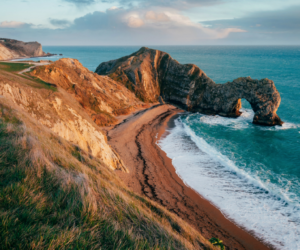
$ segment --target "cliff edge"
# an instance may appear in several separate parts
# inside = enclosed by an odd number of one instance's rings
[[[166,102],[177,105],[189,111],[229,117],[237,117],[241,115],[241,99],[244,98],[250,103],[255,113],[253,123],[267,126],[282,125],[283,123],[276,113],[281,101],[280,95],[275,86],[273,81],[268,79],[256,80],[249,77],[242,77],[230,82],[223,84],[217,84],[204,73],[200,68],[193,64],[181,64],[175,60],[165,52],[142,47],[140,50],[128,56],[119,59],[101,63],[97,68],[95,72],[100,75],[107,75],[113,79],[123,84],[129,89],[135,93],[137,97],[146,102],[158,102],[160,95]]]
[[[12,39],[2,38],[0,38],[0,60],[8,60],[17,58],[46,56],[47,54],[42,50],[42,46],[40,43],[36,42],[24,42]]]

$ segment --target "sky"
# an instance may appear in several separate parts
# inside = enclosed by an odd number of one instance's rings
[[[300,0],[50,0],[1,0],[0,15],[0,38],[10,38],[25,41],[37,41],[45,45],[300,45]]]

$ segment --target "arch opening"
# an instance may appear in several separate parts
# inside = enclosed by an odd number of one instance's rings
[[[232,109],[230,113],[228,114],[226,114],[226,116],[231,117],[236,117],[236,118],[240,116],[243,112],[242,113],[241,109],[249,109],[253,110],[254,114],[256,112],[255,107],[253,107],[249,101],[245,98],[240,98],[238,99],[232,103]]]

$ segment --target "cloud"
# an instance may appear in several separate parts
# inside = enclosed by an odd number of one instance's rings
[[[119,7],[113,6],[107,10],[114,10],[119,9]]]
[[[142,19],[137,16],[130,16],[127,21],[128,26],[132,28],[136,28],[140,27],[144,25],[144,21]]]
[[[109,9],[105,12],[97,11],[88,14],[79,18],[75,19],[72,26],[70,26],[70,29],[81,30],[98,30],[115,29],[119,29],[126,28],[127,24],[126,25],[126,21],[128,22],[129,17],[125,21],[125,15],[127,11],[121,8],[112,8],[114,9]]]
[[[294,6],[294,7],[282,10],[270,11],[256,12],[244,17],[240,18],[225,20],[211,21],[203,22],[203,24],[208,25],[213,28],[219,28],[234,27],[249,30],[253,32],[266,33],[279,33],[300,32],[300,6]]]
[[[4,21],[0,23],[0,28],[19,28],[31,26],[31,24],[23,23],[25,22],[9,21]]]
[[[123,5],[131,6],[146,7],[154,7],[152,6],[161,7],[184,10],[185,9],[189,9],[194,7],[205,6],[209,6],[219,4],[224,2],[224,0],[118,0],[119,3]],[[104,2],[115,2],[115,0],[107,0]]]
[[[122,6],[128,8],[132,8],[136,7],[141,8],[146,8],[155,6],[156,7],[162,7],[167,8],[178,9],[182,10],[200,6],[209,6],[219,4],[224,2],[226,0],[61,0],[63,1],[75,4],[76,6],[90,5],[101,2],[104,3],[110,3],[114,4],[117,3]]]
[[[69,29],[74,30],[86,30],[106,32],[106,34],[111,34],[112,37],[117,33],[123,36],[130,36],[144,40],[143,43],[147,43],[150,36],[152,40],[169,40],[176,43],[176,41],[186,41],[187,43],[212,39],[220,39],[225,37],[232,33],[241,32],[245,32],[245,30],[233,27],[212,29],[204,26],[198,23],[192,22],[189,18],[174,10],[160,11],[140,9],[136,9],[112,8],[114,9],[109,9],[105,12],[101,12],[97,11],[76,19]]]
[[[93,4],[98,0],[94,1],[96,0],[63,0],[63,1],[75,4],[76,5],[82,6],[85,5],[89,5]]]
[[[71,25],[71,22],[69,20],[63,19],[52,19],[50,18],[49,20],[52,25],[56,27],[63,28],[67,27]]]
[[[148,20],[159,22],[167,22],[171,20],[169,18],[165,13],[161,12],[157,13],[153,11],[147,11],[145,15],[145,19]]]

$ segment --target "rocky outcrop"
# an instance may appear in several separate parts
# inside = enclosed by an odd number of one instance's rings
[[[57,86],[62,88],[75,97],[75,98],[91,117],[97,125],[102,126],[113,124],[117,121],[115,115],[130,113],[140,106],[144,105],[140,100],[136,98],[134,94],[121,84],[106,76],[100,76],[90,71],[86,68],[76,59],[61,59],[51,64],[39,67],[35,69],[31,72],[31,75],[39,78],[46,82],[54,84]]]
[[[107,62],[101,63],[97,68],[95,72],[101,75],[108,75],[113,79],[122,83],[136,94],[142,100],[151,102],[158,101],[159,95],[167,102],[178,105],[189,111],[231,117],[237,117],[241,114],[240,110],[241,106],[241,99],[244,98],[250,103],[255,113],[253,123],[267,126],[280,125],[283,123],[276,113],[281,101],[280,95],[275,86],[273,81],[268,79],[256,80],[246,77],[239,78],[231,82],[223,84],[217,84],[211,79],[198,67],[192,64],[181,65],[168,54],[164,52],[143,47],[138,51],[128,56]]]
[[[27,43],[20,41],[14,40],[12,39],[0,38],[0,60],[8,60],[18,58],[36,57],[49,55],[42,51],[42,46],[40,43],[36,42],[27,42]]]

